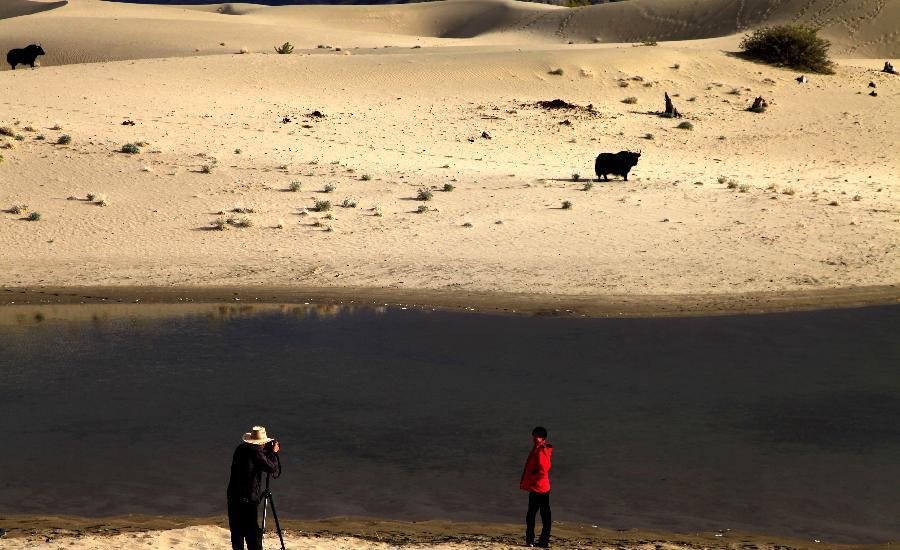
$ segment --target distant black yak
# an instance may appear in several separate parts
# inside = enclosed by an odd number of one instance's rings
[[[18,64],[29,65],[33,68],[35,67],[35,60],[40,55],[45,55],[45,53],[41,46],[33,44],[21,49],[13,49],[8,52],[7,57],[7,61],[14,71]]]
[[[640,152],[621,151],[617,153],[600,153],[596,159],[595,164],[595,171],[598,177],[608,181],[608,174],[618,175],[623,177],[626,182],[628,179],[628,173],[638,162],[641,155]]]

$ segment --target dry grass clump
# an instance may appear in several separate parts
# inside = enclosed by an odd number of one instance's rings
[[[728,189],[738,189],[738,182],[732,179],[728,179],[726,183]]]
[[[449,183],[445,183],[441,189],[445,192],[452,192],[455,188],[454,184]]]
[[[72,136],[65,134],[59,136],[56,143],[59,145],[66,145],[71,144],[72,140]]]
[[[289,189],[289,191],[293,192],[297,192],[301,191],[301,182],[297,180],[290,182]]]
[[[29,214],[25,219],[28,221],[37,221],[41,220],[42,216],[41,216],[40,212],[34,211]]]
[[[561,207],[564,210],[568,210],[573,208],[573,204],[570,200],[566,200],[562,202]]]
[[[332,183],[329,183],[324,186],[323,191],[323,192],[327,193],[331,193],[336,190],[336,185]]]
[[[100,206],[109,206],[110,202],[106,195],[101,193],[96,193],[92,192],[87,194],[87,200],[96,204]]]
[[[214,230],[223,231],[228,228],[228,223],[226,219],[222,217],[219,217],[210,224]]]
[[[796,194],[795,190],[791,187],[787,187],[781,191],[781,194],[786,195],[792,196]]]
[[[327,200],[316,200],[314,207],[316,211],[321,212],[325,212],[331,210],[332,206],[331,202]]]
[[[12,214],[19,215],[23,214],[27,212],[29,208],[27,204],[16,204],[7,210],[7,212]]]
[[[364,174],[359,178],[363,181],[369,181],[372,179],[371,175],[368,174]]]
[[[422,204],[424,205],[419,205],[417,209],[417,213],[421,214],[429,212],[431,209],[428,205]]]
[[[346,208],[356,208],[357,206],[357,202],[348,198],[345,198],[341,204],[341,207]]]
[[[621,100],[623,102],[621,103],[630,104],[637,104],[639,99],[633,96],[629,96]]]
[[[583,187],[583,191],[589,191],[593,189],[594,183],[590,181],[589,181],[585,183]]]
[[[738,187],[738,191],[742,193],[747,193],[750,189],[750,185],[748,184],[740,184]]]
[[[417,193],[416,200],[423,201],[429,201],[433,199],[433,194],[431,190],[424,188],[420,188]]]
[[[228,218],[227,223],[232,226],[242,228],[246,228],[251,227],[255,224],[248,216],[234,217],[233,216]]]
[[[212,173],[218,165],[217,159],[210,159],[207,163],[203,164],[200,169],[201,173],[208,174]]]
[[[473,226],[475,225],[471,222],[467,222],[469,221],[462,223],[462,227],[469,228],[475,227]]]

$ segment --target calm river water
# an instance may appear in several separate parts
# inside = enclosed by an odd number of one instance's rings
[[[43,311],[11,307],[0,313],[0,420],[5,440],[0,458],[0,513],[101,515],[135,514],[222,515],[231,451],[251,424],[262,423],[283,442],[284,475],[273,484],[281,516],[315,518],[340,515],[520,522],[526,498],[517,488],[532,426],[545,425],[556,448],[552,473],[554,519],[621,528],[639,527],[681,531],[729,528],[842,542],[898,540],[900,531],[900,307],[725,317],[645,319],[561,319],[369,308],[171,306],[155,309],[72,306]]]

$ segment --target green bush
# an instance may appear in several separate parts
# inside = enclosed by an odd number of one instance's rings
[[[685,121],[680,123],[677,127],[678,129],[689,130],[693,130],[694,126],[690,121]]]
[[[818,73],[833,74],[833,63],[828,57],[830,42],[817,36],[818,28],[797,24],[789,24],[761,28],[744,37],[739,46],[747,57],[769,63]]]
[[[572,209],[573,205],[574,204],[570,201],[567,200],[562,202],[561,208],[566,210],[571,209]]]
[[[140,148],[136,144],[132,143],[127,143],[121,147],[121,152],[128,154],[140,154]]]
[[[433,199],[433,194],[431,190],[424,188],[420,188],[417,193],[416,200],[423,201],[429,201]]]
[[[319,212],[323,212],[331,210],[332,206],[331,202],[326,200],[315,200],[315,210]]]
[[[292,192],[297,192],[301,191],[301,182],[296,180],[291,182],[289,186],[289,190]]]
[[[294,46],[289,42],[285,42],[282,46],[278,47],[277,45],[274,49],[279,54],[291,54],[294,50]]]
[[[449,183],[445,183],[443,187],[443,191],[446,192],[452,192],[455,188],[454,184]]]
[[[63,134],[58,137],[57,144],[62,145],[66,145],[70,144],[72,141],[72,137],[66,134]]]
[[[39,212],[35,211],[36,212],[32,212],[25,218],[29,221],[37,221],[41,220],[41,215]]]

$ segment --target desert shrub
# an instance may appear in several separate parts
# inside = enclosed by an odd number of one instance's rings
[[[455,188],[454,184],[449,183],[445,183],[442,189],[445,192],[452,192]]]
[[[294,46],[289,42],[285,42],[283,45],[274,47],[275,51],[279,54],[291,54],[294,50]]]
[[[39,134],[33,138],[37,141],[42,141],[46,139],[44,135],[43,134]]]
[[[748,184],[740,184],[738,187],[739,192],[743,193],[747,193],[750,189],[750,185]]]
[[[369,181],[372,179],[371,175],[368,174],[364,174],[359,178],[363,181]]]
[[[255,209],[251,207],[239,206],[237,206],[231,210],[235,213],[245,214],[249,214],[256,213]]]
[[[216,159],[210,159],[207,163],[203,164],[200,169],[201,173],[208,174],[212,173],[215,169],[217,167],[218,163]]]
[[[342,208],[356,208],[357,206],[357,202],[348,198],[346,200],[345,198],[341,204]]]
[[[630,96],[625,98],[622,101],[622,103],[629,104],[637,104],[639,99],[633,96]]]
[[[17,134],[14,138],[18,141],[23,141],[25,140],[25,136],[21,134]]]
[[[565,210],[572,209],[573,205],[574,204],[570,201],[566,200],[562,202],[561,207],[561,208]]]
[[[333,183],[329,183],[324,186],[323,191],[326,193],[331,193],[335,191],[336,187]]]
[[[419,214],[425,213],[431,210],[431,208],[427,205],[422,204],[424,205],[419,205],[417,209],[417,213],[421,213]]]
[[[6,136],[9,137],[13,137],[15,136],[15,132],[11,127],[3,126],[5,127],[0,127],[0,135]]]
[[[734,189],[738,188],[738,183],[734,180],[728,180],[727,183],[727,188],[730,189]]]
[[[0,163],[2,163],[5,159],[5,158],[1,153],[0,155]]]
[[[243,228],[252,227],[254,224],[250,218],[246,216],[238,217],[232,217],[228,218],[227,223],[233,226]]]
[[[742,93],[741,92],[740,88],[733,87],[729,92],[726,92],[730,95],[739,95]]]
[[[594,183],[591,181],[587,181],[583,186],[583,190],[585,191],[589,191],[593,189]]]
[[[71,143],[73,138],[69,135],[65,134],[59,136],[57,140],[57,144],[62,145],[67,145]]]
[[[433,194],[431,190],[424,188],[420,188],[417,193],[416,200],[423,201],[429,201],[433,199]]]
[[[643,139],[649,140],[653,140],[655,139],[655,135],[651,133],[645,133],[643,137]]]
[[[29,221],[37,221],[41,220],[42,216],[39,212],[35,211],[36,212],[32,212],[25,218]]]
[[[549,71],[548,70],[548,74],[553,75],[560,76],[564,74],[564,70],[561,68],[555,68]]]
[[[833,63],[828,57],[830,42],[817,36],[818,28],[797,24],[789,24],[761,28],[744,37],[739,46],[747,57],[769,63],[813,72],[829,74],[833,74]]]
[[[791,196],[795,195],[795,191],[792,187],[788,187],[783,190],[782,189],[782,194]]]
[[[291,182],[289,186],[289,190],[292,192],[299,192],[301,189],[301,182],[296,180]]]
[[[854,201],[860,201],[862,200],[862,196],[858,194],[857,194],[852,197],[853,202]]]
[[[693,130],[694,128],[694,124],[689,121],[683,121],[677,127],[678,129],[689,130]]]
[[[618,82],[618,86],[622,88],[626,88],[629,86],[629,82],[628,82],[624,80],[619,80]]]
[[[658,42],[654,40],[649,40],[651,41],[645,41],[640,44],[643,46],[650,46],[650,47],[659,45],[658,44]]]
[[[315,210],[319,212],[325,212],[331,210],[332,206],[331,202],[327,200],[315,200]]]
[[[62,127],[59,122],[55,122],[53,126],[52,125],[51,130],[58,131],[62,130]]]
[[[120,152],[128,154],[140,154],[140,148],[136,144],[132,143],[127,143],[121,147]]]
[[[572,181],[578,181],[581,179],[581,175],[577,172],[572,174]]]
[[[680,69],[680,64],[676,63],[677,64],[673,64],[672,69],[676,70]]]
[[[214,230],[223,231],[228,228],[228,224],[225,218],[220,217],[215,220],[210,224]]]
[[[24,204],[16,204],[11,207],[7,212],[14,214],[19,215],[23,214],[28,211],[28,205]]]
[[[721,184],[725,184],[728,180],[728,178],[724,176],[719,176],[717,180],[718,183]]]

